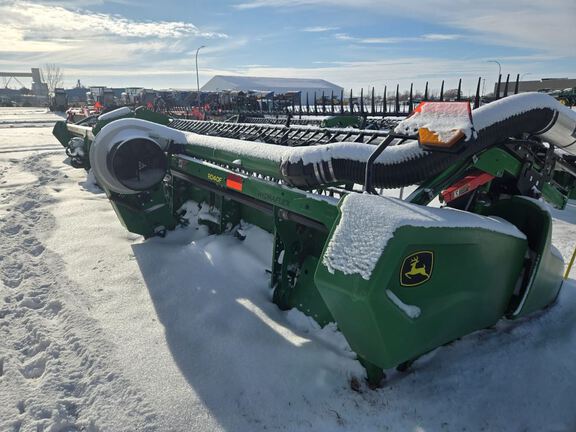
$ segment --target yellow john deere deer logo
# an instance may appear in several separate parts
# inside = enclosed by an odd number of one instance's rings
[[[420,251],[410,255],[405,258],[401,267],[400,276],[400,281],[401,285],[406,287],[415,286],[422,284],[429,280],[432,274],[433,266],[433,252],[429,251]]]

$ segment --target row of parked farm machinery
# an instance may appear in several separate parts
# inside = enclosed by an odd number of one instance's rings
[[[494,325],[499,319],[519,319],[554,303],[562,285],[563,259],[551,243],[552,220],[547,205],[563,209],[570,198],[576,198],[576,114],[545,94],[528,93],[510,96],[472,110],[468,102],[422,102],[408,117],[378,129],[336,128],[305,125],[230,123],[176,119],[142,109],[122,109],[102,115],[93,125],[57,123],[53,132],[66,149],[75,166],[91,169],[123,225],[130,231],[146,237],[161,235],[183,223],[185,216],[180,209],[189,200],[210,205],[211,215],[200,220],[215,234],[234,232],[241,222],[256,225],[273,234],[274,242],[270,281],[274,302],[282,309],[297,308],[323,325],[334,321],[366,369],[369,382],[378,384],[387,368],[404,368],[423,354],[471,332]],[[402,200],[383,195],[380,190],[413,186],[414,190]],[[442,207],[429,205],[440,200]]]
[[[292,124],[319,124],[324,116],[337,117],[329,121],[331,126],[344,126],[367,127],[374,123],[373,119],[367,123],[368,117],[383,118],[408,115],[420,101],[439,100],[470,100],[476,108],[482,103],[519,93],[520,74],[516,74],[516,80],[511,82],[509,73],[504,83],[500,74],[493,96],[481,96],[481,77],[474,83],[476,90],[474,95],[465,95],[463,91],[463,79],[458,80],[457,88],[445,89],[445,81],[440,82],[439,92],[429,91],[429,82],[426,83],[423,91],[415,90],[414,85],[410,84],[409,88],[401,93],[399,84],[392,88],[385,87],[377,90],[374,86],[358,91],[307,92],[303,96],[299,90],[283,93],[256,91],[227,90],[212,92],[180,91],[157,91],[138,88],[126,88],[121,97],[115,97],[113,89],[102,87],[91,87],[87,95],[87,106],[74,108],[68,111],[71,121],[75,122],[93,113],[97,115],[122,106],[145,106],[149,109],[175,117],[197,119],[230,119],[234,117],[241,122],[268,123],[279,124],[288,122]],[[67,104],[67,92],[63,89],[56,89],[52,109],[65,111]],[[566,97],[559,100],[566,102]],[[343,121],[343,117],[351,117]]]

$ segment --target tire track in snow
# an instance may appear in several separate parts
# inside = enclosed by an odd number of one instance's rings
[[[42,155],[36,155],[24,160],[0,161],[0,181],[5,180],[12,170],[24,170],[38,177],[35,183],[5,189],[0,202],[5,207],[0,216],[0,390],[0,431],[57,432],[119,430],[155,431],[159,429],[156,414],[134,385],[118,373],[109,354],[114,348],[95,321],[89,317],[90,300],[63,275],[64,262],[58,255],[44,247],[41,237],[54,229],[56,221],[45,207],[55,201],[47,194],[46,187],[55,186],[65,177],[60,172],[48,167]]]

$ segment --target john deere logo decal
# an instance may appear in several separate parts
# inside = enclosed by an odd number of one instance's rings
[[[432,274],[433,266],[433,252],[429,251],[420,251],[407,256],[404,260],[401,268],[400,279],[401,285],[406,287],[415,286],[422,284],[429,280]]]

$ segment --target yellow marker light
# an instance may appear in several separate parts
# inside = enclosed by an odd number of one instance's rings
[[[448,140],[442,140],[436,132],[432,131],[427,128],[418,128],[418,138],[421,145],[426,146],[444,148],[449,148],[462,140],[465,136],[464,132],[459,129],[453,131]]]
[[[395,129],[396,133],[413,134],[417,132],[419,143],[424,147],[448,149],[465,140],[470,139],[473,135],[473,127],[470,104],[466,101],[434,102],[426,101],[420,103],[414,110],[412,114],[400,123]]]

